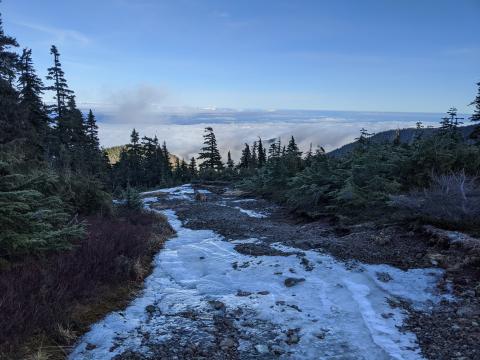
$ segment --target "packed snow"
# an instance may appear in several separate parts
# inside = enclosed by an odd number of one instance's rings
[[[253,238],[229,242],[211,230],[193,230],[184,227],[172,210],[162,211],[178,234],[166,243],[164,249],[155,257],[153,273],[146,279],[144,292],[123,311],[113,312],[92,327],[76,346],[69,359],[109,359],[130,349],[148,355],[152,348],[145,345],[144,333],[150,334],[148,341],[160,344],[171,337],[171,329],[184,327],[194,336],[202,333],[197,320],[190,320],[178,315],[190,311],[198,313],[203,320],[210,316],[212,299],[225,304],[227,312],[242,309],[242,314],[235,322],[235,326],[246,335],[240,341],[239,350],[258,354],[270,351],[273,345],[281,348],[284,359],[320,359],[331,358],[354,359],[422,359],[414,334],[399,330],[406,316],[400,308],[390,306],[387,299],[403,299],[420,309],[426,309],[441,300],[442,296],[436,293],[435,285],[442,271],[434,269],[416,269],[404,271],[385,265],[347,264],[336,260],[331,256],[314,251],[301,251],[275,243],[274,248],[292,254],[287,256],[248,256],[235,251],[235,246],[244,243],[262,243],[262,239]],[[193,190],[189,185],[160,191],[174,197],[193,196]],[[294,329],[299,338],[297,343],[287,343],[289,329]],[[288,278],[305,279],[288,288],[285,282]],[[275,339],[265,339],[265,327],[271,329],[269,336]],[[151,305],[158,309],[151,313]]]

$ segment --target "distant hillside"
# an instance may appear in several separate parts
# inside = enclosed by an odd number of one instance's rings
[[[397,130],[388,130],[376,134],[370,138],[372,142],[377,143],[382,143],[393,142],[396,136]],[[350,143],[345,145],[328,153],[330,155],[336,157],[342,156],[347,154],[354,150],[355,146],[357,145],[357,141]],[[409,143],[413,142],[417,130],[414,128],[407,128],[405,129],[400,129],[400,141],[403,143]],[[468,138],[476,125],[470,125],[468,126],[460,127],[459,130],[464,137]],[[424,138],[425,137],[430,137],[440,129],[438,128],[422,128]]]
[[[104,149],[106,153],[110,163],[112,165],[118,162],[120,158],[120,155],[122,151],[126,146],[127,145],[117,145],[119,146],[115,146]],[[170,153],[170,161],[173,166],[178,158],[176,155]]]

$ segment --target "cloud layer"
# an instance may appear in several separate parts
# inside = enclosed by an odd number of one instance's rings
[[[286,142],[293,134],[303,151],[307,150],[311,143],[314,147],[322,146],[328,151],[352,141],[359,134],[359,130],[363,127],[374,133],[390,129],[413,127],[417,121],[422,121],[425,126],[431,126],[436,124],[442,114],[408,113],[344,112],[334,111],[291,111],[286,110],[268,111],[253,110],[249,111],[238,111],[226,109],[178,109],[168,112],[145,111],[141,102],[133,98],[127,99],[125,108],[118,116],[111,113],[107,116],[100,116],[100,136],[103,147],[128,143],[130,133],[133,127],[143,135],[151,136],[157,135],[159,139],[166,141],[170,151],[186,159],[196,155],[202,144],[203,129],[207,126],[213,126],[222,155],[231,149],[234,159],[238,159],[245,142],[251,143],[260,137],[265,141],[279,137]],[[135,113],[133,108],[139,108],[139,112]],[[135,116],[129,120],[129,116]]]

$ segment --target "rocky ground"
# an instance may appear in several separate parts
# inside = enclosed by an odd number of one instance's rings
[[[212,230],[232,244],[235,252],[246,256],[249,261],[233,261],[230,266],[236,271],[250,270],[254,266],[263,266],[271,258],[282,257],[296,259],[301,268],[279,269],[274,275],[282,276],[285,292],[302,285],[306,278],[300,274],[307,274],[319,266],[310,255],[316,252],[330,254],[344,263],[345,267],[355,269],[359,261],[368,264],[387,264],[404,270],[440,266],[447,270],[438,285],[438,293],[455,293],[455,302],[446,297],[435,305],[420,309],[411,302],[391,298],[391,312],[386,311],[380,315],[386,319],[394,316],[396,306],[410,313],[404,324],[403,330],[415,333],[423,356],[430,359],[480,359],[480,289],[476,288],[478,275],[472,266],[464,269],[452,265],[461,263],[466,254],[462,250],[451,248],[424,231],[407,229],[399,226],[379,227],[372,223],[341,227],[329,220],[307,222],[290,214],[287,210],[261,199],[252,199],[223,187],[208,187],[208,193],[197,197],[190,195],[171,196],[155,193],[150,206],[158,210],[173,209],[184,227],[193,230]],[[241,304],[235,307],[218,300],[208,300],[205,305],[183,306],[171,311],[159,305],[148,305],[145,309],[155,326],[135,327],[134,346],[128,346],[113,358],[120,359],[246,359],[309,358],[309,352],[295,352],[295,346],[303,341],[305,330],[292,325],[280,328],[269,321],[259,319],[251,303],[261,305],[265,298],[273,296],[266,290],[254,292],[239,290],[235,293],[233,303]],[[314,331],[316,354],[322,354],[329,359],[390,359],[393,353],[374,350],[369,355],[362,357],[351,348],[352,344],[342,338],[341,334],[333,336],[328,327]],[[279,309],[279,317],[286,311],[304,317],[308,306],[278,298],[271,306]],[[74,353],[73,359],[91,359],[86,354],[97,346],[87,341],[84,350]],[[392,279],[391,272],[376,272],[376,282],[388,284]],[[398,354],[400,359],[416,359],[407,352]],[[193,295],[187,295],[178,302],[189,302]],[[323,347],[334,343],[332,351]],[[250,306],[243,306],[242,299],[249,302]],[[269,266],[274,268],[279,265],[272,262]],[[115,346],[122,344],[116,337]],[[167,289],[178,285],[175,281]],[[302,296],[294,291],[291,296]],[[262,241],[244,241],[251,238]],[[321,322],[326,319],[313,319]],[[337,317],[335,321],[345,320]]]
[[[269,213],[268,222],[261,218],[251,218],[247,221],[242,217],[236,216],[234,209],[200,202],[188,207],[178,206],[177,211],[180,217],[188,221],[188,227],[213,229],[228,238],[238,238],[254,236],[259,233],[264,235],[266,240],[304,249],[315,249],[324,250],[342,260],[355,259],[366,263],[387,264],[404,269],[435,266],[440,266],[446,270],[445,276],[439,287],[452,287],[457,302],[444,302],[431,313],[415,312],[411,308],[407,328],[416,333],[424,355],[430,359],[480,359],[480,272],[474,266],[456,268],[456,264],[461,264],[466,256],[465,252],[459,249],[449,247],[419,229],[415,231],[399,226],[381,228],[372,223],[368,223],[345,227],[339,227],[327,219],[322,221],[308,222],[265,200],[241,202],[243,208],[261,212],[265,211]],[[212,187],[211,200],[215,201],[215,197],[223,196],[225,189]],[[265,254],[264,249],[252,247],[250,253]],[[232,193],[232,199],[237,197]]]

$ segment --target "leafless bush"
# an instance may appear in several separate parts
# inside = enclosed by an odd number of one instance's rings
[[[95,297],[103,286],[113,286],[136,280],[145,275],[146,270],[140,269],[140,259],[150,256],[153,250],[151,242],[152,228],[164,227],[164,234],[168,235],[171,231],[167,223],[159,221],[156,215],[148,213],[133,213],[127,218],[116,219],[100,217],[87,218],[88,229],[86,238],[75,244],[73,250],[56,253],[40,258],[35,257],[27,258],[4,269],[0,269],[0,359],[3,353],[11,351],[31,336],[40,333],[59,338],[55,341],[63,343],[76,330],[69,327],[72,320],[72,309],[77,304]]]
[[[394,206],[411,211],[415,214],[437,222],[441,222],[458,225],[472,225],[480,223],[480,185],[477,178],[467,176],[462,172],[459,173],[433,176],[432,182],[430,187],[421,191],[414,191],[406,195],[394,196],[391,197],[391,202]]]

